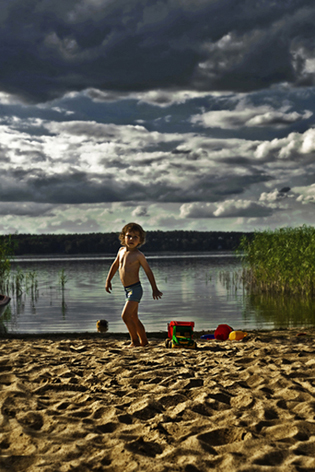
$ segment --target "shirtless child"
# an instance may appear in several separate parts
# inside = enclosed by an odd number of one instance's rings
[[[142,297],[143,290],[139,278],[139,272],[140,266],[144,269],[152,288],[152,294],[154,299],[160,299],[163,294],[158,290],[153,273],[143,253],[137,248],[145,242],[145,233],[141,226],[135,223],[130,223],[125,225],[120,234],[119,238],[123,247],[118,252],[117,256],[110,269],[106,280],[105,289],[110,294],[112,289],[111,281],[118,269],[121,281],[125,289],[126,302],[121,315],[128,329],[130,335],[131,341],[130,347],[144,346],[148,344],[145,328],[138,317],[138,306]]]

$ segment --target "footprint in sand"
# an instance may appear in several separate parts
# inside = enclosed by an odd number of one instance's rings
[[[29,412],[21,415],[17,415],[17,419],[19,423],[23,426],[31,429],[37,431],[41,430],[44,424],[44,420],[41,414],[33,412]]]
[[[141,437],[140,437],[134,441],[125,444],[126,449],[134,453],[153,458],[157,455],[162,453],[163,449],[161,445],[155,442],[151,441],[146,441]]]

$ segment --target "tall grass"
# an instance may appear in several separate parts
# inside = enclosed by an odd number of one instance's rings
[[[21,268],[17,267],[14,271],[10,271],[2,281],[1,280],[0,287],[1,291],[11,296],[14,295],[18,297],[23,293],[27,293],[31,292],[32,299],[36,298],[38,294],[38,280],[36,271],[24,272]]]
[[[269,231],[256,232],[254,236],[251,240],[245,236],[243,237],[238,251],[243,254],[244,269],[243,274],[244,282],[248,288],[260,291],[308,295],[315,296],[315,228],[304,226],[297,228],[283,228],[273,231]]]
[[[58,273],[59,279],[59,283],[60,287],[62,290],[63,292],[65,289],[65,285],[68,281],[68,278],[66,274],[64,269],[61,269]]]
[[[13,254],[14,250],[14,246],[11,239],[10,235],[0,243],[0,289],[4,288],[7,281],[10,275],[11,263],[11,258]]]

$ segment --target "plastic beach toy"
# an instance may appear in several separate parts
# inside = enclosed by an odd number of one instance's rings
[[[207,334],[203,335],[199,338],[207,340],[211,339],[215,339],[215,338],[214,334]]]
[[[234,331],[233,330],[229,325],[225,324],[220,324],[216,329],[214,333],[214,335],[215,339],[223,341],[227,340],[229,337],[230,332]]]
[[[229,339],[232,340],[241,340],[249,334],[240,330],[237,331],[231,331],[229,334]]]
[[[189,322],[171,321],[168,325],[168,338],[165,342],[165,346],[171,348],[185,348],[196,349],[197,345],[193,338],[193,334],[194,322]]]

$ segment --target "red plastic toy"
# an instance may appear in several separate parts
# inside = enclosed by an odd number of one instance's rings
[[[227,340],[229,337],[229,333],[233,331],[233,328],[226,324],[220,324],[216,329],[214,333],[215,340],[216,339],[223,341]]]

